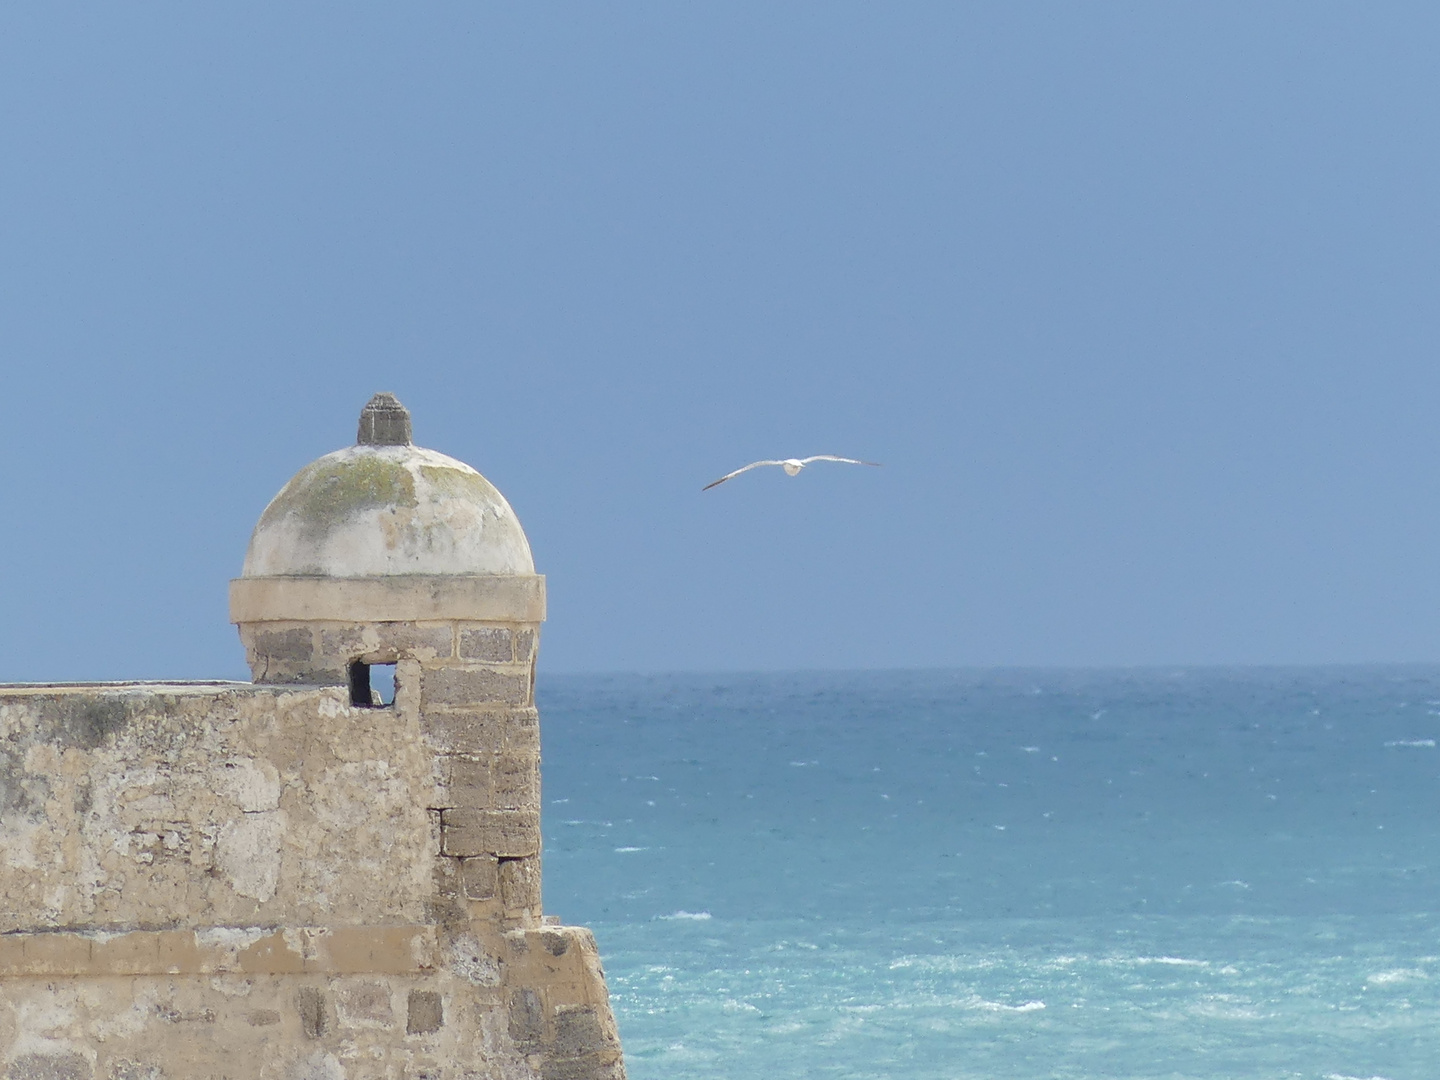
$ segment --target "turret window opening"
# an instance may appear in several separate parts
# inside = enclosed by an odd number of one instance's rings
[[[387,708],[393,706],[395,697],[395,663],[369,664],[355,660],[349,667],[349,674],[352,706],[364,708]]]

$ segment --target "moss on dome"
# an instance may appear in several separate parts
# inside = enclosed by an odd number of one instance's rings
[[[261,530],[286,518],[294,518],[309,532],[323,533],[366,509],[403,507],[412,508],[418,505],[413,475],[403,463],[378,454],[364,454],[345,459],[321,458],[301,470],[268,506],[259,523]]]
[[[498,491],[484,476],[469,468],[420,464],[419,473],[437,492],[446,496],[486,503],[493,502],[500,497]]]

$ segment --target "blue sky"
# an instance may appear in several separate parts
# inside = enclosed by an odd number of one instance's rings
[[[469,461],[499,485],[519,512],[551,589],[542,665],[552,671],[1440,660],[1440,341],[1439,14],[1423,3],[765,4],[11,5],[0,10],[0,357],[5,508],[0,539],[0,679],[243,676],[224,592],[264,503],[306,461],[352,441],[357,411],[374,390],[394,390],[414,412],[416,441]],[[702,484],[755,457],[823,452],[868,456],[886,467],[755,475],[701,495]]]

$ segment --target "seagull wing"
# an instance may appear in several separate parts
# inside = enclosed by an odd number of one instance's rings
[[[826,461],[867,465],[879,467],[880,463],[871,462],[832,455],[816,455],[802,459],[802,464],[806,465],[816,461]]]
[[[784,464],[779,460],[761,460],[746,465],[728,474],[705,486],[701,490],[708,490],[732,478],[757,467],[766,466],[776,466]]]

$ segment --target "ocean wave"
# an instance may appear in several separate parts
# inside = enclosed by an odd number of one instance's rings
[[[983,956],[959,955],[921,956],[908,955],[893,959],[888,966],[890,970],[915,969],[922,971],[944,973],[957,973],[989,970],[999,966],[995,958]]]
[[[1437,745],[1435,739],[1426,738],[1424,739],[1403,739],[1386,741],[1383,745],[1387,748],[1433,748]]]
[[[647,851],[650,848],[642,846],[621,846],[614,849],[614,853],[630,853]]]
[[[1005,1003],[992,1001],[976,996],[971,1002],[969,1007],[985,1011],[1016,1013],[1025,1013],[1042,1010],[1046,1008],[1045,1002],[1038,1000],[1027,1001],[1017,1005],[1010,1005]]]
[[[689,912],[681,910],[668,915],[664,915],[658,916],[659,919],[669,921],[681,920],[698,921],[705,921],[709,920],[713,917],[708,911],[696,912]]]
[[[1395,969],[1372,974],[1366,977],[1367,983],[1374,985],[1382,985],[1428,979],[1428,975],[1423,971],[1416,969]]]
[[[1209,968],[1209,961],[1162,955],[1163,956],[1110,956],[1099,960],[1098,965],[1105,967],[1127,967],[1157,965],[1180,967]]]

